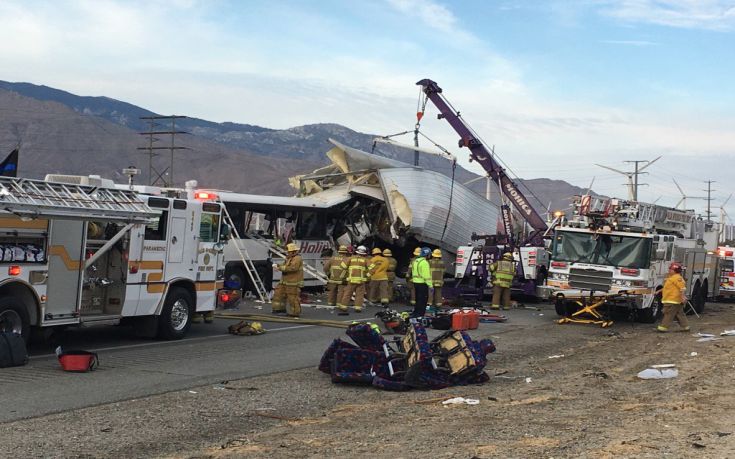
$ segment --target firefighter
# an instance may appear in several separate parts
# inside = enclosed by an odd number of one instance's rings
[[[684,308],[687,303],[686,290],[686,284],[681,274],[682,269],[681,264],[674,262],[669,266],[669,271],[662,290],[663,318],[656,330],[660,332],[668,332],[675,318],[678,322],[680,327],[680,331],[689,331],[690,329]]]
[[[370,281],[369,285],[372,295],[371,302],[376,303],[379,301],[383,307],[387,307],[389,302],[388,281],[388,261],[382,254],[382,250],[378,248],[374,248],[372,252],[373,256],[368,267],[368,271],[370,275]]]
[[[282,272],[282,277],[280,283],[275,289],[272,305],[272,313],[277,314],[285,313],[289,316],[294,317],[299,317],[301,312],[300,295],[300,291],[303,286],[303,262],[302,258],[298,253],[298,246],[292,242],[286,245],[287,252],[287,256],[283,264],[273,264],[274,268]]]
[[[412,268],[414,263],[419,257],[421,252],[421,248],[416,247],[413,253],[413,257],[410,259],[406,275],[406,281],[410,294],[410,305],[415,306],[416,302],[415,290],[412,279]]]
[[[324,272],[328,275],[327,292],[327,304],[330,306],[334,306],[341,302],[341,296],[345,282],[346,272],[341,267],[342,263],[349,259],[346,246],[340,244],[337,255],[330,257],[324,264]]]
[[[366,287],[366,297],[369,301],[376,304],[379,298],[378,288],[378,284],[371,275],[371,277]],[[373,248],[371,252],[372,256],[369,260],[368,267],[368,272],[372,272],[375,267],[374,263],[378,260],[377,257],[380,256],[382,257],[382,250],[378,248]]]
[[[387,259],[388,263],[387,275],[388,279],[388,295],[389,303],[393,300],[394,296],[394,288],[393,288],[396,275],[395,273],[397,266],[397,261],[392,255],[392,251],[389,249],[385,249],[383,252],[383,256]]]
[[[492,276],[493,288],[492,309],[510,309],[510,300],[511,286],[516,270],[512,252],[505,252],[500,260],[495,262],[490,266],[489,270]]]
[[[347,282],[339,307],[338,315],[348,315],[348,306],[353,294],[355,295],[354,307],[355,313],[361,313],[365,294],[365,285],[369,277],[368,271],[367,248],[361,245],[356,249],[356,253],[346,262],[341,263],[341,268],[347,272]]]
[[[431,285],[433,288],[433,293],[430,298],[429,304],[434,307],[438,308],[443,305],[442,290],[445,267],[442,257],[441,250],[437,248],[432,253],[429,262],[431,277]]]
[[[429,286],[431,282],[431,272],[427,258],[431,255],[431,250],[427,247],[422,247],[419,252],[419,256],[415,258],[411,265],[411,277],[415,292],[415,303],[413,311],[411,314],[411,318],[424,317],[429,295]]]

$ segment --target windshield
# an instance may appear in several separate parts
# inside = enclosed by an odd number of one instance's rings
[[[572,263],[578,262],[630,268],[644,269],[649,268],[652,239],[626,236],[592,233],[584,233],[557,231],[555,236],[552,260],[557,261],[564,261]]]

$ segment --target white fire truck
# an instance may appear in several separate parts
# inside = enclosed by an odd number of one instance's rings
[[[579,310],[586,299],[609,296],[608,305],[624,306],[640,321],[652,323],[659,318],[662,308],[660,292],[671,261],[682,262],[684,275],[687,285],[687,294],[695,311],[702,312],[707,298],[716,296],[719,285],[718,258],[708,248],[716,239],[716,232],[712,227],[697,219],[692,211],[686,211],[638,202],[582,196],[577,198],[574,204],[574,215],[555,228],[547,285],[556,301],[556,312],[562,316],[569,316]]]
[[[722,246],[717,248],[717,254],[720,258],[720,282],[719,297],[726,299],[730,299],[735,298],[735,248],[727,246]]]
[[[220,237],[221,205],[188,198],[185,193],[148,187],[144,192],[134,191],[95,176],[47,176],[45,181],[2,177],[0,183],[0,250],[3,268],[0,272],[0,329],[28,335],[31,328],[130,323],[154,332],[163,339],[179,339],[186,334],[195,315],[214,309],[217,291],[221,286],[224,273]]]

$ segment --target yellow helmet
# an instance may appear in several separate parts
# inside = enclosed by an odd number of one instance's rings
[[[344,245],[340,245],[338,251],[338,253],[347,253],[347,247]]]
[[[502,258],[506,260],[513,260],[513,254],[509,252],[505,252],[507,253],[504,253]]]
[[[291,243],[287,244],[286,248],[288,252],[296,252],[300,249],[299,248],[295,243]]]
[[[377,248],[373,248],[372,250],[372,254],[374,255],[378,255],[382,253],[381,249]]]
[[[383,252],[383,256],[389,257],[392,256],[392,251],[389,249],[385,249]]]
[[[437,258],[441,258],[442,254],[440,249],[434,249],[432,253],[432,257]]]
[[[419,256],[421,252],[421,248],[420,247],[416,247],[414,250],[413,255],[415,256]]]

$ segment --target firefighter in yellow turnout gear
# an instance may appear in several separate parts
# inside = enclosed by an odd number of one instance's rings
[[[440,307],[443,305],[442,288],[444,281],[445,264],[441,258],[442,254],[440,249],[434,249],[432,253],[432,257],[429,262],[433,292],[429,299],[429,304],[434,307]]]
[[[338,307],[338,315],[347,315],[349,303],[353,294],[355,295],[354,310],[358,313],[362,311],[366,284],[369,277],[368,269],[367,249],[363,246],[359,246],[356,251],[355,255],[349,258],[347,263],[343,262],[340,266],[345,270],[347,283],[344,289],[343,295]]]
[[[492,309],[510,309],[510,298],[512,281],[515,275],[516,269],[512,253],[504,253],[501,260],[495,262],[490,266],[489,270],[492,276],[493,288]]]
[[[368,270],[370,277],[368,298],[374,303],[380,302],[386,308],[389,302],[388,281],[388,260],[382,255],[382,251],[378,248],[374,248],[372,252],[373,256],[370,260]]]
[[[410,305],[414,306],[416,303],[416,294],[414,285],[412,279],[412,268],[416,259],[420,258],[421,248],[417,246],[414,250],[413,255],[409,262],[408,269],[406,275],[406,281],[410,294]]]
[[[341,267],[342,263],[346,263],[349,259],[346,246],[343,245],[339,246],[337,255],[330,257],[324,264],[324,273],[328,276],[327,291],[327,304],[330,306],[335,306],[341,303],[341,297],[344,289],[346,276],[346,271]]]
[[[285,313],[292,317],[299,317],[301,313],[300,291],[304,284],[303,265],[302,257],[298,253],[298,246],[292,242],[287,245],[287,257],[281,265],[275,264],[272,266],[282,272],[282,277],[280,283],[275,289],[274,296],[272,302],[272,311],[274,314]]]
[[[383,255],[386,259],[388,263],[387,273],[388,283],[388,301],[389,303],[393,300],[394,296],[394,283],[396,275],[395,273],[397,266],[397,260],[392,256],[392,252],[390,249],[386,249],[383,251]]]

